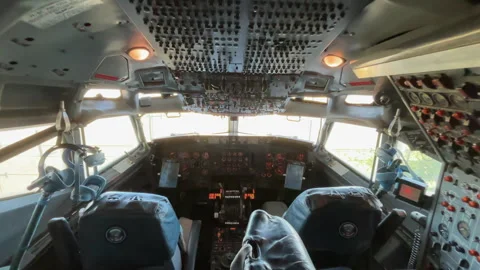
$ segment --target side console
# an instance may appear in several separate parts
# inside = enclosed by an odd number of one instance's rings
[[[439,198],[434,210],[427,256],[435,267],[439,269],[480,269],[480,214],[479,210],[480,196],[480,185],[479,181],[480,171],[480,77],[477,69],[463,69],[434,73],[428,73],[393,76],[393,79],[401,93],[407,101],[410,109],[436,145],[447,162],[448,167],[439,188]],[[434,151],[427,145],[415,145],[416,138],[409,139],[414,146],[421,147],[427,151]],[[417,133],[420,141],[422,141],[421,134]]]

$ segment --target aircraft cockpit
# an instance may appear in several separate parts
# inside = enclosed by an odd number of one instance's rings
[[[316,269],[325,270],[442,269],[480,269],[480,117],[479,0],[402,1],[398,0],[75,0],[16,1],[4,0],[0,4],[0,270],[71,270]]]

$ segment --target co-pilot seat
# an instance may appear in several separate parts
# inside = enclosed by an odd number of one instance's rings
[[[108,192],[101,195],[97,201],[85,211],[79,222],[78,233],[78,242],[79,252],[73,251],[62,259],[65,269],[102,270],[133,270],[194,269],[196,249],[201,225],[200,221],[191,221],[181,218],[180,222],[167,198],[159,195],[143,193],[119,192]],[[71,237],[56,239],[55,235],[74,235],[67,233],[59,233],[58,230],[65,230],[65,219],[53,219],[48,226],[52,236],[55,249],[58,255],[61,247],[75,246]],[[81,260],[81,268],[72,264]]]
[[[324,268],[342,266],[361,268],[362,260],[366,258],[365,254],[369,249],[376,233],[377,228],[382,218],[382,204],[369,189],[362,187],[336,187],[332,188],[317,188],[306,190],[295,199],[283,216],[285,220],[289,222],[298,233],[303,241],[314,263],[317,268]]]

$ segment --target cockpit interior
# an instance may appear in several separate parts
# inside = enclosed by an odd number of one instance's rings
[[[140,270],[305,269],[340,270],[427,269],[431,270],[480,269],[480,110],[480,0],[97,0],[4,0],[0,2],[0,270]]]

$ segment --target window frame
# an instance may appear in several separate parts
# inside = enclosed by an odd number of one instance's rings
[[[337,123],[349,124],[350,123],[338,122],[328,122],[328,128],[326,123],[324,127],[329,129],[326,131],[325,138],[321,141],[320,146],[321,144],[321,149],[330,155],[330,157],[344,166],[351,171],[356,175],[366,182],[368,182],[370,187],[374,184],[374,180],[376,176],[376,170],[375,170],[378,165],[378,158],[374,153],[374,157],[372,165],[372,170],[371,174],[367,177],[351,165],[344,160],[337,156],[326,148],[327,143],[334,125]],[[382,141],[384,140],[385,136],[382,136],[382,133],[377,130],[377,134],[376,143],[375,149],[378,148]],[[357,126],[365,127],[367,126],[358,125]]]

